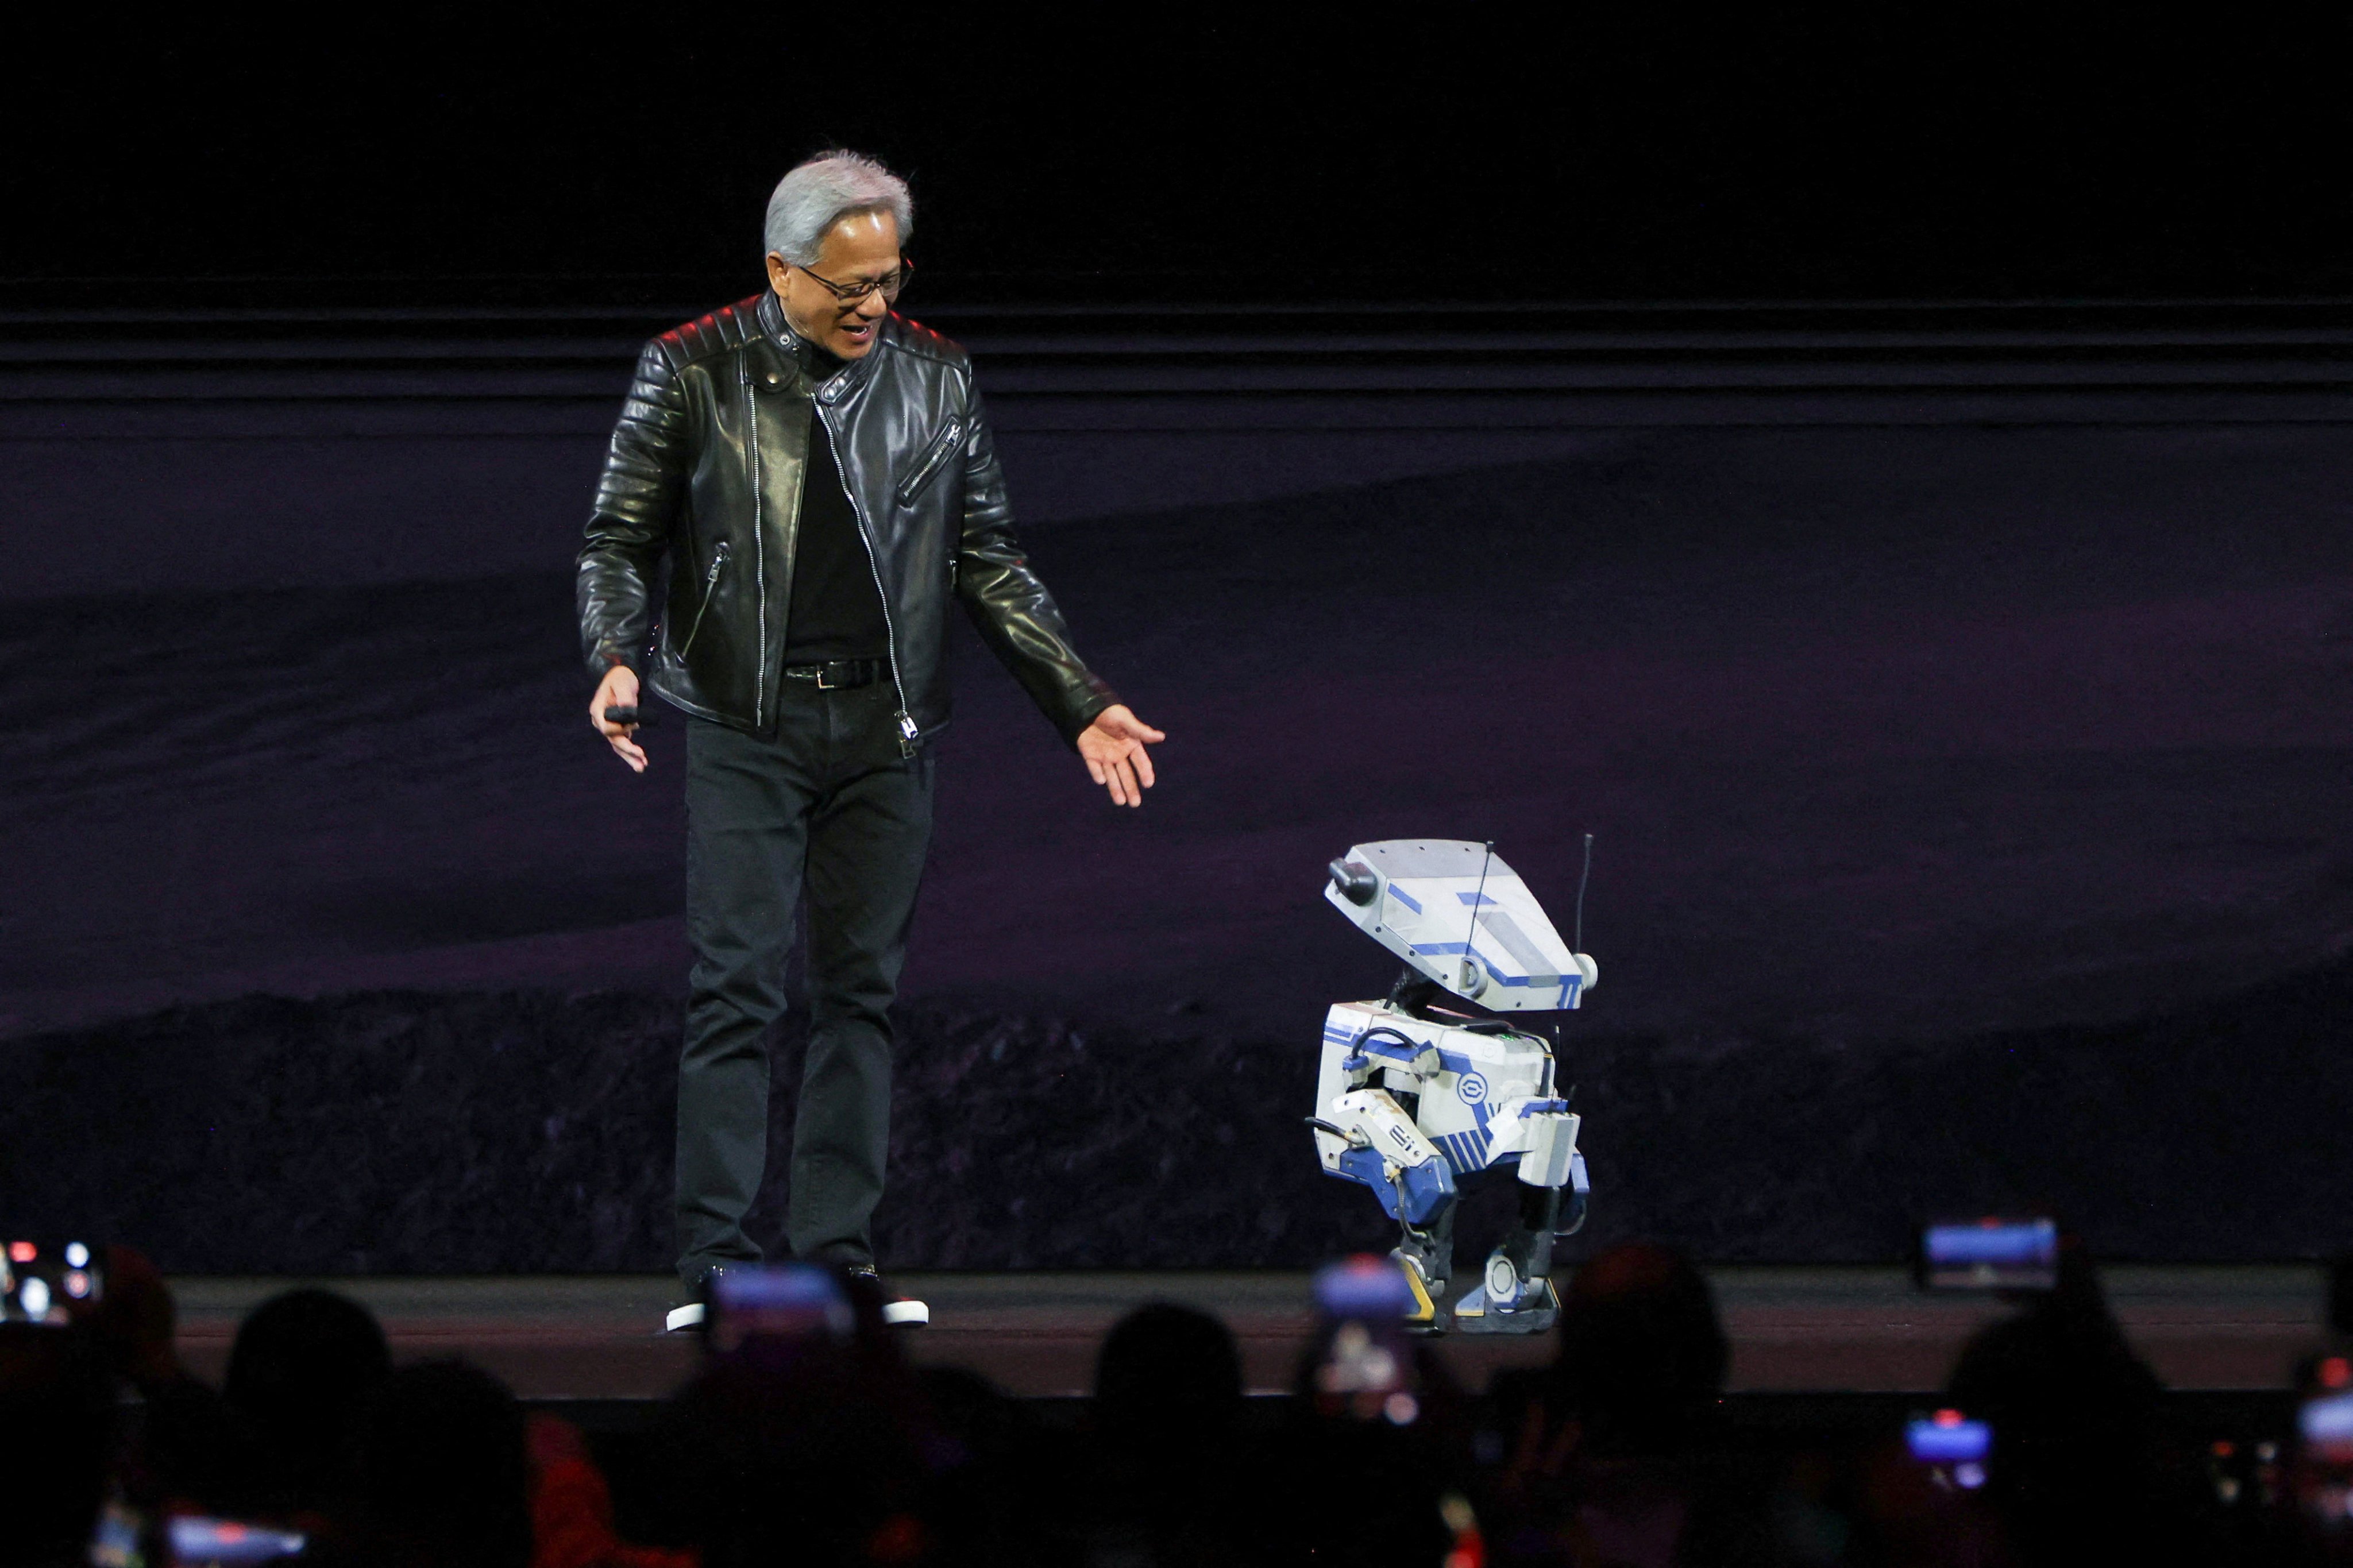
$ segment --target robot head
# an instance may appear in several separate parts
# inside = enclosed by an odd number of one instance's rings
[[[1330,866],[1326,900],[1412,968],[1453,993],[1495,1012],[1570,1009],[1598,983],[1598,968],[1589,955],[1571,953],[1519,875],[1485,845],[1467,840],[1390,840],[1355,847]]]

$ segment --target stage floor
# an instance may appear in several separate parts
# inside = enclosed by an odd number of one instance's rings
[[[264,1298],[299,1283],[321,1283],[360,1299],[380,1316],[400,1359],[461,1354],[495,1372],[530,1400],[605,1400],[661,1397],[692,1372],[699,1347],[657,1332],[674,1286],[666,1277],[176,1278],[182,1353],[200,1375],[219,1375],[240,1316]],[[969,1366],[1018,1396],[1068,1397],[1088,1392],[1096,1346],[1125,1310],[1152,1300],[1182,1302],[1218,1313],[1235,1331],[1252,1392],[1282,1392],[1311,1327],[1306,1275],[1298,1272],[908,1273],[897,1281],[931,1303],[934,1325],[906,1339],[917,1362]],[[1922,1295],[1900,1269],[1854,1267],[1733,1267],[1709,1270],[1733,1344],[1734,1392],[1883,1393],[1935,1390],[1969,1332],[2005,1310],[1984,1297]],[[2323,1283],[2318,1268],[2295,1266],[2114,1267],[2103,1272],[2111,1300],[2132,1341],[2171,1388],[2261,1390],[2284,1385],[2293,1361],[2319,1337]],[[1540,1364],[1553,1354],[1551,1336],[1497,1340],[1449,1336],[1439,1346],[1465,1384],[1482,1388],[1498,1368]]]

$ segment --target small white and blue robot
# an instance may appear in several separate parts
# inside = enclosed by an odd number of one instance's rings
[[[1335,1004],[1326,1016],[1313,1131],[1326,1173],[1368,1186],[1403,1232],[1397,1254],[1416,1298],[1410,1322],[1433,1331],[1528,1333],[1547,1331],[1558,1318],[1558,1299],[1550,1280],[1554,1240],[1583,1225],[1589,1186],[1577,1142],[1580,1121],[1558,1089],[1553,1043],[1510,1022],[1509,1014],[1576,1009],[1599,978],[1594,959],[1569,950],[1520,877],[1481,842],[1399,839],[1356,846],[1330,866],[1326,899],[1408,965],[1386,1001]],[[1516,1173],[1520,1221],[1488,1256],[1479,1282],[1449,1305],[1455,1210],[1462,1180],[1507,1166]]]

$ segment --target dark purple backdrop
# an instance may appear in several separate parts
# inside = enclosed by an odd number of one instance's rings
[[[1581,456],[1292,496],[1039,525],[1032,542],[1091,656],[1170,739],[1146,809],[1109,808],[1002,674],[968,645],[918,932],[889,1247],[903,1265],[1299,1263],[1379,1231],[1363,1195],[1314,1176],[1301,1131],[1321,1008],[1384,987],[1388,963],[1319,902],[1321,866],[1353,841],[1408,833],[1492,837],[1565,920],[1580,832],[1599,843],[1587,928],[1605,979],[1567,1028],[1602,1192],[1593,1235],[1664,1234],[1720,1257],[1887,1257],[1910,1211],[1977,1202],[2063,1205],[2110,1249],[2158,1256],[2271,1256],[2337,1244],[2337,1127],[2353,1092],[2337,1038],[2353,904],[2347,756],[2353,614],[2341,425],[1648,428],[1585,433]],[[677,729],[652,732],[653,772],[628,776],[586,731],[561,563],[534,574],[19,600],[0,688],[20,730],[5,843],[13,885],[0,1156],[17,1203],[144,1244],[181,1268],[659,1268],[680,973]]]

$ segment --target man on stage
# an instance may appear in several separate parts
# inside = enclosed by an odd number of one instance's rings
[[[952,597],[1117,804],[1136,806],[1155,778],[1146,743],[1161,742],[1078,658],[1060,612],[1019,550],[993,439],[963,350],[890,310],[907,279],[913,208],[905,183],[871,158],[833,151],[796,166],[775,189],[765,216],[767,291],[662,334],[646,346],[614,435],[579,561],[577,600],[596,726],[632,770],[647,767],[635,721],[643,686],[686,713],[687,929],[695,953],[680,1075],[676,1202],[684,1299],[668,1316],[671,1331],[700,1325],[712,1272],[762,1258],[743,1223],[764,1178],[771,1026],[785,1011],[784,972],[799,899],[807,900],[809,1041],[791,1160],[787,1239],[794,1254],[874,1274],[870,1220],[884,1185],[894,998],[932,824],[933,738],[947,722],[946,614]],[[924,1304],[884,1292],[889,1321],[927,1322]]]

